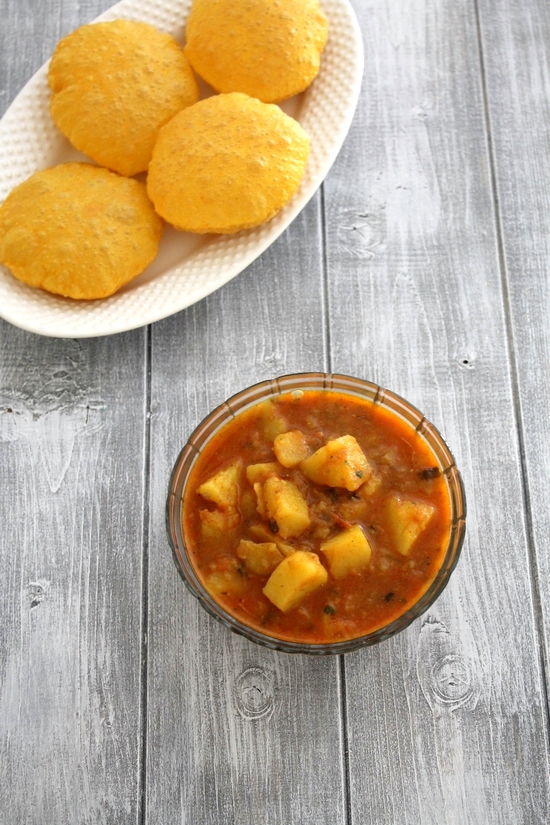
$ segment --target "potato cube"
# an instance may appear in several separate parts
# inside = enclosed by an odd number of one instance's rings
[[[363,531],[359,525],[353,525],[320,545],[320,549],[327,559],[330,572],[334,578],[339,579],[352,573],[356,573],[363,569],[369,564],[371,557],[371,547]]]
[[[229,559],[226,557],[222,557],[210,567],[211,568],[205,576],[205,584],[209,592],[215,597],[221,595],[226,595],[236,597],[240,597],[244,595],[249,585],[245,575],[239,571],[239,564],[236,559]]]
[[[284,557],[296,551],[296,547],[281,540],[277,535],[273,535],[267,526],[263,524],[254,524],[249,527],[248,530],[253,537],[260,542],[269,542],[273,541]]]
[[[366,481],[358,490],[357,493],[363,500],[368,501],[380,488],[382,484],[382,478],[378,473],[373,472]]]
[[[271,575],[263,590],[268,599],[283,612],[287,612],[298,605],[309,594],[326,583],[328,579],[328,574],[316,554],[303,551],[298,551],[284,558]]]
[[[227,514],[219,510],[211,511],[204,509],[199,511],[199,517],[201,521],[201,532],[203,539],[210,543],[219,541],[228,530],[228,523]]]
[[[256,495],[257,503],[256,509],[261,518],[267,519],[267,512],[265,506],[265,502],[263,492],[263,486],[259,481],[254,484],[254,491]]]
[[[221,510],[234,509],[238,506],[239,490],[238,484],[240,473],[240,462],[235,462],[220,471],[197,488],[197,492],[204,498],[215,503]]]
[[[410,549],[427,526],[435,510],[434,506],[427,502],[411,500],[394,495],[388,498],[386,507],[391,526],[391,530],[397,550],[403,555],[408,555]]]
[[[243,520],[246,521],[253,519],[257,511],[257,499],[253,490],[245,489],[242,494],[240,504],[240,508]]]
[[[308,506],[300,490],[291,482],[272,475],[265,483],[262,488],[263,500],[268,520],[275,522],[279,533],[283,539],[299,535],[309,526],[310,520]]]
[[[378,473],[374,472],[371,476],[358,490],[351,493],[349,497],[341,496],[338,501],[338,512],[341,517],[349,522],[368,521],[371,510],[373,497],[380,489],[382,485],[382,478]]]
[[[294,430],[280,434],[274,439],[273,450],[278,461],[285,467],[290,468],[294,467],[307,458],[310,452],[304,436],[302,432],[298,430]]]
[[[273,441],[278,434],[284,432],[288,429],[288,425],[282,415],[276,402],[272,400],[267,400],[258,405],[257,412],[262,424],[263,435],[269,441]]]
[[[225,511],[219,510],[210,511],[205,509],[199,511],[199,517],[201,521],[201,533],[204,540],[211,543],[218,543],[222,538],[226,539],[228,532],[235,529],[239,526],[241,519],[238,510],[234,509],[230,509]]]
[[[243,561],[247,570],[255,574],[267,576],[271,574],[284,557],[274,542],[266,542],[258,543],[248,540],[242,539],[239,544],[236,550],[237,557]]]
[[[315,483],[332,487],[341,487],[354,492],[371,477],[373,469],[354,437],[350,435],[345,435],[327,443],[308,458],[301,462],[300,468],[306,477]]]
[[[282,469],[281,465],[277,462],[268,462],[264,463],[260,463],[246,466],[246,476],[248,481],[253,485],[259,482],[263,483],[270,475],[279,474]]]

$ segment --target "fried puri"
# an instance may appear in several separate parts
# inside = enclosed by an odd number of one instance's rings
[[[181,112],[160,130],[149,168],[147,184],[148,193],[158,213],[178,229],[198,233],[231,233],[263,223],[277,213],[296,191],[304,172],[309,150],[309,137],[300,125],[274,104],[266,104],[240,93],[230,93],[208,98]]]
[[[305,90],[319,73],[321,54],[327,41],[328,24],[317,0],[205,0],[193,0],[187,24],[185,53],[196,72],[218,92],[240,91],[266,102],[278,102]]]
[[[48,82],[52,91],[50,110],[54,122],[75,148],[87,155],[99,164],[124,175],[131,176],[147,169],[158,130],[179,111],[197,101],[199,94],[196,78],[182,49],[174,38],[145,23],[125,20],[84,25],[58,42],[49,67]]]
[[[35,173],[11,192],[0,208],[0,260],[18,279],[31,286],[74,299],[95,299],[107,297],[142,272],[156,256],[163,229],[163,221],[155,212],[147,196],[144,184],[87,163],[67,163]]]

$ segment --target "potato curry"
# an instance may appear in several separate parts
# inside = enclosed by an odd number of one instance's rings
[[[221,606],[241,622],[268,635],[296,642],[324,644],[360,637],[391,623],[415,604],[436,577],[449,541],[450,509],[448,486],[426,441],[398,415],[366,399],[332,391],[308,390],[286,393],[252,406],[224,425],[201,452],[191,472],[184,496],[182,526],[188,554],[204,587]]]

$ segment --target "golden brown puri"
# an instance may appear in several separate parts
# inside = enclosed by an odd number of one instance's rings
[[[142,272],[156,256],[164,225],[147,197],[145,185],[135,180],[120,176],[108,170],[84,163],[67,163],[35,173],[11,192],[0,208],[0,262],[7,266],[15,277],[31,286],[74,299],[94,299],[107,297]]]
[[[277,105],[263,103],[239,92],[210,97],[182,111],[160,130],[149,169],[147,184],[148,193],[158,213],[167,221],[182,230],[199,233],[231,233],[261,224],[274,216],[295,193],[303,175],[309,151],[309,138],[299,123],[282,112]]]
[[[319,73],[320,57],[328,38],[328,24],[317,0],[193,0],[187,24],[185,53],[196,72],[218,92],[240,91],[266,102],[278,102],[305,90]]]
[[[197,81],[182,49],[174,38],[145,23],[125,20],[84,25],[61,40],[55,49],[49,68],[48,81],[52,92],[50,111],[56,125],[75,147],[101,165],[125,175],[131,176],[147,169],[158,130],[180,110],[196,102],[199,97]]]

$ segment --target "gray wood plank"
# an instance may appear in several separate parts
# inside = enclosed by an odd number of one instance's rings
[[[141,636],[144,433],[144,335],[142,331],[114,338],[79,341],[43,339],[0,323],[0,473],[2,489],[0,500],[0,563],[4,574],[0,609],[0,816],[3,823],[58,823],[137,822],[139,796]]]
[[[183,444],[204,415],[231,394],[259,380],[293,371],[325,368],[322,273],[317,197],[271,248],[235,280],[203,302],[154,327],[152,365],[151,536],[149,582],[147,783],[147,822],[237,823],[241,825],[303,825],[307,823],[344,823],[345,813],[338,660],[279,654],[266,650],[230,633],[202,610],[178,578],[165,535],[164,508],[170,471]]]
[[[548,310],[550,303],[550,197],[549,193],[550,167],[548,124],[550,116],[550,8],[547,3],[513,2],[480,3],[480,20],[489,113],[500,215],[499,227],[503,246],[505,285],[509,298],[509,320],[513,344],[512,353],[518,388],[519,415],[528,493],[528,514],[535,556],[534,571],[544,626],[544,651],[547,683],[549,674],[550,602],[550,563],[547,549],[550,532],[550,509],[548,505],[547,480],[550,463],[550,436],[548,428],[548,403],[550,396],[550,330]]]
[[[371,378],[407,397],[444,431],[462,469],[469,501],[468,536],[463,555],[449,587],[432,609],[399,637],[378,647],[345,658],[352,823],[369,823],[543,823],[549,819],[547,711],[540,668],[523,509],[521,472],[496,235],[474,3],[435,2],[396,4],[388,0],[355,3],[365,40],[366,70],[360,110],[345,149],[325,185],[332,369]]]
[[[3,572],[0,605],[0,822],[67,825],[104,822],[135,823],[139,817],[139,782],[141,683],[141,639],[146,331],[105,339],[79,341],[47,339],[22,332],[2,321],[0,325],[0,519],[0,565]],[[0,33],[0,113],[5,110],[20,89],[49,56],[60,36],[105,10],[109,2],[24,2],[3,0]]]
[[[548,466],[549,441],[539,396],[548,397],[546,137],[549,13],[540,0],[478,3],[506,269],[501,285],[474,3],[393,4],[388,0],[354,0],[366,41],[367,66],[362,108],[326,188],[331,355],[326,353],[321,269],[316,202],[264,257],[215,296],[153,328],[151,469],[147,726],[147,820],[151,822],[345,822],[345,800],[339,706],[346,699],[352,823],[539,823],[549,819],[547,731],[531,586],[519,449],[523,447],[536,579],[547,629],[548,515],[542,469]],[[229,634],[201,611],[176,576],[164,532],[164,502],[169,471],[185,438],[204,414],[233,391],[262,378],[300,369],[323,369],[330,360],[332,368],[375,379],[407,396],[442,428],[462,467],[469,496],[469,534],[463,557],[448,590],[431,611],[397,640],[347,657],[343,686],[337,662],[271,654]],[[0,603],[0,818],[8,822],[134,822],[139,816],[139,714],[142,506],[145,336],[143,331],[102,341],[45,341],[1,324],[0,441],[3,597]],[[0,35],[0,112],[43,61],[61,36],[109,6],[106,2],[3,2]],[[518,390],[521,445],[516,436],[514,380]]]

